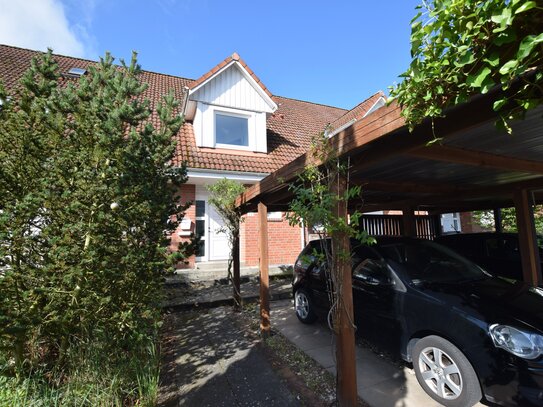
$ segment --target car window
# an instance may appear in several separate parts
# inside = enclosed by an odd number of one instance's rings
[[[482,269],[473,263],[449,249],[440,245],[427,241],[411,240],[413,241],[397,242],[380,246],[379,251],[384,258],[390,263],[393,268],[401,268],[414,283],[423,282],[435,282],[439,281],[454,282],[478,279],[489,276]]]
[[[353,278],[369,285],[391,285],[394,281],[391,276],[390,272],[383,260],[367,258],[357,265],[353,271]]]

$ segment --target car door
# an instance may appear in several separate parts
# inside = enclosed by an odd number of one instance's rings
[[[377,335],[379,341],[398,337],[400,332],[399,320],[397,312],[398,308],[399,294],[396,288],[396,280],[384,260],[380,259],[378,255],[369,249],[360,257],[365,259],[353,268],[353,303],[356,321],[361,329]]]
[[[486,258],[483,267],[493,274],[507,278],[522,279],[522,266],[518,242],[518,238],[515,236],[500,235],[496,236],[490,235],[484,242]]]
[[[308,280],[308,286],[315,301],[316,306],[325,310],[328,310],[330,306],[329,297],[329,293],[330,289],[327,275],[326,262],[322,260],[326,249],[325,245],[330,246],[330,239],[323,239],[321,240],[314,240],[309,243],[306,255],[310,263],[309,267],[307,268]]]

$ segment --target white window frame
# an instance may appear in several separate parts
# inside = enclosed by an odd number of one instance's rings
[[[238,110],[225,108],[219,108],[215,107],[212,112],[213,116],[213,136],[214,146],[217,148],[222,148],[239,150],[252,151],[254,150],[255,139],[253,114],[249,112],[245,113]],[[248,145],[246,146],[231,144],[218,143],[216,139],[216,116],[218,115],[229,116],[233,117],[242,118],[247,120],[247,130],[248,132],[247,137]]]

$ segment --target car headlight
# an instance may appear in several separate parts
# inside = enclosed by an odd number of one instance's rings
[[[496,347],[502,348],[519,357],[526,359],[535,359],[543,354],[543,336],[537,334],[524,331],[507,325],[494,324],[489,327],[490,335]]]

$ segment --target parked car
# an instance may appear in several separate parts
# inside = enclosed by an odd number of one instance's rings
[[[490,402],[505,406],[543,406],[543,290],[526,284],[492,276],[474,263],[445,247],[430,241],[401,237],[378,237],[376,245],[366,246],[351,240],[353,297],[355,319],[359,331],[374,330],[383,338],[396,338],[398,350],[404,360],[411,362],[420,385],[435,400],[448,407],[471,406],[483,398]],[[323,247],[330,244],[330,239],[310,242],[297,259],[294,269],[293,289],[296,315],[302,323],[311,323],[330,308],[329,291],[326,275],[326,263],[318,260]]]
[[[522,266],[519,247],[518,233],[500,233],[484,232],[482,233],[463,233],[449,234],[437,237],[434,241],[450,248],[479,265],[492,274],[517,280],[523,280]],[[543,259],[543,253],[540,248],[540,254]]]

